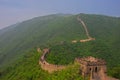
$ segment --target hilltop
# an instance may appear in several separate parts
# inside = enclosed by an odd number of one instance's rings
[[[42,45],[45,45],[49,43],[51,44],[54,43],[59,43],[61,41],[69,41],[73,39],[79,39],[86,36],[83,35],[85,35],[83,31],[81,31],[82,29],[82,27],[79,27],[79,22],[77,22],[76,17],[71,15],[67,16],[60,15],[55,14],[57,15],[50,15],[41,17],[37,17],[27,21],[25,21],[16,25],[15,26],[15,27],[12,26],[7,28],[0,31],[0,52],[0,64],[3,64],[7,62],[12,59],[13,59],[17,56],[24,54],[24,51],[31,48],[38,47]],[[73,27],[78,26],[75,28]],[[74,37],[71,37],[72,36]]]
[[[120,27],[119,28],[120,22],[120,18],[107,16],[99,15],[84,14],[71,15],[58,14],[54,14],[54,15],[43,16],[34,18],[11,26],[2,30],[0,30],[0,66],[2,71],[3,67],[7,67],[10,64],[14,64],[14,66],[12,66],[16,69],[11,71],[8,70],[8,74],[3,71],[0,73],[4,72],[5,74],[3,75],[9,76],[8,78],[10,77],[10,73],[15,79],[19,78],[14,76],[16,75],[20,75],[16,73],[17,74],[12,75],[13,72],[14,74],[17,70],[19,71],[20,69],[25,68],[25,69],[21,70],[21,75],[23,75],[24,70],[27,69],[24,77],[25,77],[29,70],[27,68],[28,64],[30,66],[29,69],[34,67],[35,71],[36,69],[36,73],[34,73],[34,75],[36,74],[38,69],[39,69],[38,73],[39,73],[38,77],[41,77],[41,74],[44,74],[45,77],[47,73],[38,68],[39,66],[37,61],[38,57],[41,55],[35,55],[38,53],[33,50],[32,54],[31,55],[29,54],[32,48],[36,50],[38,47],[42,48],[46,47],[50,47],[51,48],[51,52],[47,56],[47,61],[51,63],[58,64],[64,64],[64,65],[73,63],[74,57],[92,56],[101,58],[106,60],[108,64],[107,64],[111,70],[112,69],[117,73],[116,71],[119,70],[120,65],[120,36],[119,38],[120,31],[119,33]],[[77,15],[79,15],[84,22],[85,22],[91,36],[95,38],[97,40],[84,43],[80,43],[72,44],[71,41],[76,40],[86,39],[87,37],[85,33],[85,31],[82,25],[77,19]],[[30,61],[34,63],[32,64],[23,61],[29,61],[28,59],[31,59],[31,57],[33,61]],[[116,76],[112,71],[112,70],[108,73],[112,76]],[[33,75],[32,70],[29,74],[29,78]],[[20,59],[21,67],[18,63]],[[63,74],[61,73],[63,72],[59,73],[59,72],[55,74]],[[35,56],[37,59],[35,59],[34,61]],[[118,67],[114,70],[114,66],[115,68]],[[45,79],[46,78],[42,79],[45,80]]]

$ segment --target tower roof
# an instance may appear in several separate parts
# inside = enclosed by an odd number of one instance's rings
[[[80,58],[76,58],[76,61],[80,63],[81,64],[86,65],[93,66],[96,65],[94,66],[99,65],[106,65],[106,62],[104,60],[100,59],[90,56],[88,57]]]

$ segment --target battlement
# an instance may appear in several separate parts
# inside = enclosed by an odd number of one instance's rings
[[[94,38],[90,38],[86,39],[80,40],[80,42],[86,42],[91,41],[96,39]]]
[[[98,66],[102,65],[106,65],[106,62],[104,60],[95,58],[91,56],[83,58],[76,58],[75,61],[78,62],[83,65],[90,66],[94,66],[97,65],[95,66],[100,65]]]
[[[80,58],[76,58],[75,61],[76,62],[77,62],[81,65],[80,70],[81,70],[81,74],[85,77],[86,76],[90,76],[91,79],[89,80],[98,80],[96,78],[97,76],[97,78],[101,76],[99,75],[102,73],[104,76],[106,73],[106,62],[104,60],[92,57],[93,56],[89,56],[89,57]],[[104,77],[101,78],[103,79],[98,78],[101,80],[106,80],[102,78],[106,78]],[[101,71],[102,71],[103,72],[101,72]]]

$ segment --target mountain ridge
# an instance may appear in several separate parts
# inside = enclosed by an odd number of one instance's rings
[[[61,80],[65,79],[69,80],[70,79],[82,79],[81,75],[78,75],[78,67],[72,66],[75,68],[68,68],[67,70],[53,73],[54,74],[49,74],[43,70],[41,68],[39,64],[38,65],[39,58],[41,54],[36,53],[36,49],[40,47],[42,49],[48,47],[52,48],[51,49],[51,53],[46,55],[46,61],[50,63],[57,64],[69,64],[73,63],[74,58],[77,57],[93,56],[96,57],[106,60],[108,68],[108,74],[116,78],[120,79],[119,73],[120,67],[120,54],[119,56],[120,50],[120,38],[119,34],[120,26],[119,28],[120,22],[120,18],[106,16],[98,15],[85,14],[67,15],[63,15],[59,14],[57,15],[51,15],[40,17],[34,18],[23,22],[16,25],[16,24],[11,27],[5,28],[7,29],[0,30],[0,78],[3,80],[20,80],[18,79],[28,80],[32,79],[36,80],[43,79],[41,80],[61,79]],[[97,39],[94,41],[87,42],[83,43],[74,43],[76,44],[71,43],[71,41],[76,40],[86,39],[87,37],[84,29],[82,25],[77,19],[77,16],[80,16],[81,18],[85,23],[88,29],[90,35],[91,35]],[[2,76],[4,78],[1,78],[1,74]]]
[[[69,16],[62,14],[62,17],[61,14],[59,15],[59,14],[56,14],[54,15],[53,13],[52,15],[48,15],[48,16],[37,17],[26,21],[23,21],[22,23],[19,23],[20,24],[14,25],[12,26],[12,27],[9,27],[10,29],[7,28],[5,29],[6,30],[6,32],[3,32],[3,34],[0,34],[0,36],[1,38],[0,38],[0,44],[2,45],[0,46],[1,52],[0,52],[0,59],[2,59],[2,58],[5,59],[5,57],[9,56],[9,55],[12,57],[15,54],[15,55],[18,55],[19,56],[20,53],[24,53],[25,50],[29,49],[34,47],[37,47],[42,45],[46,45],[46,42],[47,44],[54,44],[54,43],[58,43],[62,41],[68,41],[71,42],[73,39],[79,40],[83,38],[86,38],[85,34],[84,29],[82,28],[82,25],[80,24],[79,23],[76,18],[78,15],[81,15],[81,18],[84,20],[87,26],[89,31],[90,31],[90,35],[93,35],[93,37],[99,37],[97,38],[99,40],[100,38],[104,38],[104,40],[103,41],[107,41],[107,40],[110,40],[106,38],[105,38],[106,36],[104,37],[104,35],[100,35],[104,33],[106,35],[108,36],[108,38],[110,38],[111,39],[111,37],[109,36],[109,34],[113,34],[114,33],[115,36],[116,34],[119,35],[119,32],[117,31],[116,30],[119,30],[119,27],[116,26],[119,25],[119,21],[116,21],[120,19],[115,17],[109,17],[110,16],[92,15],[91,14],[89,15],[89,14],[77,14],[77,15],[68,15]],[[108,32],[107,33],[105,31],[102,31],[103,29],[106,29]],[[118,29],[114,29],[114,28],[112,28],[112,26],[115,26],[115,28],[118,28]],[[112,44],[114,42],[108,41],[110,43]],[[112,29],[115,30],[114,32],[110,30]],[[109,25],[109,23],[112,23],[112,26],[111,25]],[[4,63],[4,61],[1,60],[2,62],[1,63]],[[97,27],[97,26],[102,26],[102,27]],[[111,27],[108,27],[108,26],[111,26]],[[115,31],[118,33],[115,33]],[[11,48],[10,45],[12,45]],[[11,54],[8,54],[8,53],[11,53]],[[14,28],[13,26],[15,26]],[[6,29],[8,29],[7,31]],[[113,35],[112,37],[114,37]],[[5,46],[4,48],[3,46]],[[19,52],[17,53],[17,51]],[[104,22],[104,25],[103,25]],[[118,41],[119,42],[119,40]]]

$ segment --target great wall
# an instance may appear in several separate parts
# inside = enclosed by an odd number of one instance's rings
[[[42,52],[42,56],[40,58],[39,63],[41,66],[41,68],[49,72],[50,73],[54,72],[55,71],[62,70],[60,69],[65,69],[65,66],[61,65],[56,65],[48,63],[45,59],[45,55],[49,53],[50,50],[47,48],[42,50],[44,51],[41,51],[39,47],[37,50],[38,52]]]
[[[75,62],[79,63],[80,65],[80,71],[82,76],[84,77],[89,76],[90,78],[90,80],[120,80],[118,79],[117,79],[107,76],[106,72],[107,72],[106,62],[104,60],[95,58],[90,56],[89,57],[81,58],[75,58]],[[42,56],[40,57],[39,64],[40,64],[42,69],[48,71],[49,73],[53,73],[51,72],[62,70],[67,68],[67,66],[61,65],[57,65],[48,63],[45,59],[46,55],[46,54],[50,53],[50,49],[48,48],[46,48],[42,50],[39,48],[36,50],[40,53],[42,53]],[[96,39],[91,37],[90,38],[89,33],[85,24],[80,18],[81,17],[77,17],[77,20],[81,22],[84,27],[84,28],[86,32],[86,36],[87,34],[88,39],[80,40],[80,42],[85,42],[93,40],[94,40]],[[72,43],[76,43],[77,41],[75,40],[73,41],[72,42]]]
[[[120,80],[118,79],[117,79],[107,76],[106,71],[107,73],[106,62],[104,60],[95,58],[90,56],[89,57],[81,58],[76,58],[75,61],[76,62],[80,64],[80,71],[82,76],[84,77],[89,76],[90,78],[90,80]],[[67,68],[67,66],[61,65],[57,65],[48,63],[45,59],[46,53],[47,55],[50,51],[50,49],[46,48],[41,51],[41,49],[39,48],[36,50],[40,53],[42,53],[42,56],[40,57],[39,64],[40,64],[42,69],[48,71],[49,73],[53,73],[51,72],[62,70]]]
[[[95,58],[90,56],[89,57],[81,58],[76,58],[75,61],[76,62],[80,64],[80,71],[82,76],[84,77],[89,76],[90,78],[90,80],[120,80],[118,79],[117,79],[107,76],[106,71],[107,73],[106,62],[104,60]],[[49,73],[53,73],[51,72],[62,70],[67,68],[67,66],[61,65],[57,65],[48,63],[45,59],[46,54],[47,54],[51,51],[47,48],[46,48],[41,51],[39,47],[37,50],[40,54],[42,51],[42,56],[40,57],[39,64],[40,64],[42,69],[48,71]]]
[[[79,41],[82,42],[86,42],[91,41],[96,39],[91,37],[87,28],[87,27],[84,22],[80,17],[79,15],[77,18],[77,19],[82,25],[85,31],[87,38],[88,39],[83,39]],[[73,40],[72,43],[77,43],[78,41],[77,40]]]

